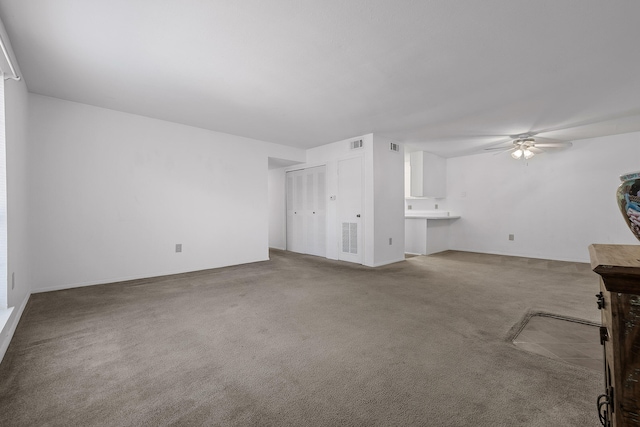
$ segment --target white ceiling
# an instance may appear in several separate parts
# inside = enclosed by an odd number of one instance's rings
[[[315,0],[135,0],[3,0],[0,4],[0,16],[6,27],[22,73],[31,92],[267,141],[306,148],[373,132],[447,157],[477,152],[511,134],[557,129],[542,135],[567,140],[640,130],[640,0],[560,0]]]

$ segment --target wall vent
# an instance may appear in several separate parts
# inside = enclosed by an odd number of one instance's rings
[[[357,238],[358,236],[357,223],[353,223],[344,222],[342,225],[342,252],[354,254],[358,254]]]
[[[359,140],[357,140],[351,141],[350,145],[350,149],[361,149],[363,146],[363,140],[361,139]]]
[[[392,142],[391,142],[389,147],[390,151],[398,152],[400,151],[400,147],[399,144]]]

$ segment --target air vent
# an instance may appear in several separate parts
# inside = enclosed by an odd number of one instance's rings
[[[399,152],[400,150],[399,144],[392,142],[391,142],[389,147],[390,151]]]
[[[357,140],[351,141],[350,146],[351,149],[361,149],[363,146],[363,140],[359,139],[361,140]]]
[[[354,254],[358,254],[357,235],[358,237],[357,223],[351,223],[344,222],[342,225],[342,252]]]

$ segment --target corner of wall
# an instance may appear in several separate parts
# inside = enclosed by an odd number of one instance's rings
[[[391,138],[374,136],[374,142],[372,175],[373,221],[373,257],[369,260],[367,265],[378,266],[400,261],[404,258],[404,240],[405,236],[404,229],[405,224],[404,211],[405,200],[404,195],[404,169],[405,163],[403,147],[399,144],[400,151],[392,151],[390,148]]]

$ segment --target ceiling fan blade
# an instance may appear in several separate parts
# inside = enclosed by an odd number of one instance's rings
[[[507,146],[505,147],[494,147],[486,148],[483,150],[488,151],[497,151],[501,152],[502,151],[506,151],[515,148],[512,146]]]
[[[529,147],[529,150],[535,154],[540,154],[545,152],[546,151],[536,146]]]
[[[536,132],[530,131],[532,132],[527,132],[508,136],[512,139],[522,139],[529,138],[533,137],[539,133],[540,132]]]
[[[536,136],[534,139],[535,144],[537,145],[541,144],[554,143],[561,143],[565,142],[565,141],[557,139],[545,137]]]
[[[568,148],[572,146],[572,142],[559,142],[541,143],[537,143],[536,141],[535,146],[537,148]]]
[[[496,147],[502,144],[512,143],[513,139],[511,138],[507,138],[509,139],[504,139],[496,141],[491,143],[485,144],[482,147],[486,150],[505,148],[507,148],[504,146],[500,147]],[[511,145],[508,146],[511,147]]]

